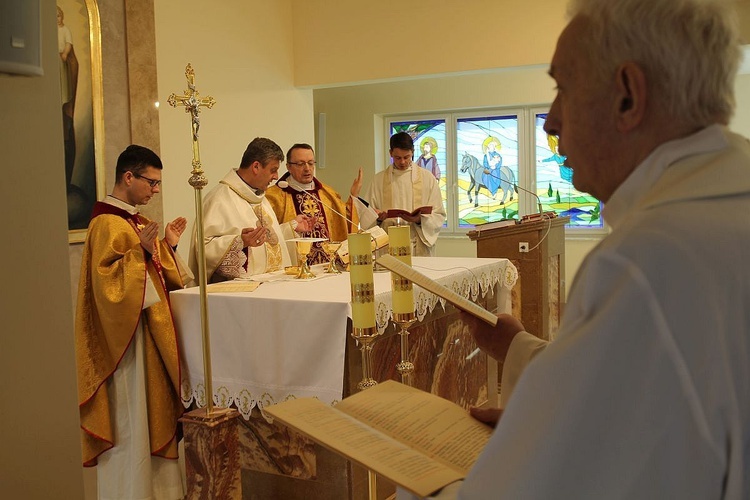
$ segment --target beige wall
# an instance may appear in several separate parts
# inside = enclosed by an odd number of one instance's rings
[[[530,2],[503,0],[433,0],[427,3],[392,0],[368,1],[292,0],[293,7],[295,83],[299,86],[321,87],[398,78],[513,67],[547,63],[564,24],[567,0],[537,0]],[[738,17],[746,43],[750,41],[750,0],[733,0],[737,7]],[[430,51],[419,51],[423,40],[429,40]]]
[[[44,77],[0,76],[0,93],[3,97],[2,126],[0,148],[3,152],[3,166],[0,196],[4,202],[3,230],[5,235],[0,271],[4,279],[0,315],[3,323],[0,347],[0,493],[4,498],[42,499],[57,498],[77,499],[83,496],[73,341],[73,322],[67,254],[68,250],[62,128],[54,0],[42,0],[41,7]]]
[[[191,232],[194,219],[194,191],[187,183],[191,167],[192,154],[189,116],[181,109],[175,109],[166,104],[170,93],[182,94],[187,87],[184,74],[186,65],[189,61],[195,70],[197,87],[202,96],[212,96],[218,101],[214,107],[201,113],[200,145],[202,163],[209,183],[207,190],[216,185],[231,167],[237,167],[248,143],[257,136],[272,138],[285,151],[295,142],[314,142],[312,91],[295,88],[293,82],[293,53],[291,23],[291,0],[224,0],[210,4],[200,0],[161,0],[155,3],[160,132],[161,136],[161,155],[165,165],[163,176],[164,217],[167,222],[182,214],[189,219]],[[188,256],[189,246],[188,237],[179,246],[180,255]]]
[[[321,86],[363,81],[519,66],[546,63],[551,55],[557,36],[563,27],[566,2],[558,0],[537,0],[530,2],[487,0],[434,0],[430,2],[405,2],[398,0],[365,1],[293,0],[294,24],[295,83],[301,86]],[[429,46],[429,50],[420,51],[421,46]],[[506,50],[510,43],[514,49]]]

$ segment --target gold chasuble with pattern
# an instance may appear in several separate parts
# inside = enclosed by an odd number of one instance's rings
[[[84,467],[96,465],[100,454],[116,445],[112,421],[115,409],[110,407],[107,382],[117,368],[125,352],[133,341],[140,321],[144,337],[148,425],[151,455],[168,458],[177,458],[178,419],[184,411],[180,397],[180,365],[176,333],[169,306],[168,291],[183,287],[172,248],[163,240],[158,242],[159,247],[155,255],[146,255],[137,233],[150,221],[138,214],[134,215],[106,203],[99,202],[95,205],[83,252],[75,325],[76,357],[78,372],[78,394]],[[147,287],[154,287],[160,301],[143,310]]]
[[[295,190],[291,185],[281,189],[278,185],[271,186],[266,192],[266,197],[270,203],[279,222],[287,222],[293,220],[298,214],[304,214],[313,218],[313,228],[311,232],[303,234],[307,237],[322,238],[328,240],[341,242],[346,240],[349,233],[358,231],[356,226],[352,228],[349,222],[333,210],[345,215],[356,224],[358,223],[356,211],[352,209],[352,202],[351,197],[345,204],[334,189],[313,177],[314,189],[304,191],[311,195]],[[328,262],[328,257],[322,246],[321,242],[315,242],[308,256],[308,264],[312,265]],[[293,181],[288,171],[278,181]]]

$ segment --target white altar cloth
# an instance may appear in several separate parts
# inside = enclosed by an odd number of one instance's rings
[[[208,301],[214,399],[215,406],[226,407],[234,403],[244,417],[249,418],[251,411],[295,397],[316,397],[329,404],[342,399],[347,328],[347,320],[351,315],[349,273],[312,280],[284,280],[265,282],[253,292],[208,293]],[[498,311],[510,312],[510,291],[517,278],[516,268],[506,259],[480,258],[413,257],[413,268],[467,298],[475,300],[499,283]],[[178,333],[182,367],[182,398],[186,408],[194,401],[200,406],[205,406],[205,392],[198,287],[170,292],[170,298]],[[374,277],[378,329],[382,334],[392,317],[390,272],[378,272]],[[415,310],[420,321],[440,303],[444,308],[444,301],[415,285]]]

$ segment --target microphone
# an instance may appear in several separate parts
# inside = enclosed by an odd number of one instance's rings
[[[537,194],[529,190],[522,188],[520,188],[517,184],[513,184],[514,191],[518,194],[520,190],[526,193],[530,194],[536,198],[537,202],[538,213],[541,214],[543,213],[542,203],[541,200]]]
[[[292,185],[288,182],[284,180],[280,180],[276,184],[279,188],[284,189],[290,187],[294,190],[307,196],[309,196],[318,202],[322,205],[338,215],[344,219],[352,225],[357,227],[358,232],[361,231],[359,224],[356,224],[350,219],[343,214],[338,211],[322,201],[320,198],[313,194],[296,186]]]
[[[556,218],[557,216],[556,212],[552,211],[543,212],[543,209],[541,200],[539,196],[535,193],[529,190],[520,187],[514,183],[513,185],[514,191],[518,194],[519,190],[524,192],[530,194],[535,197],[537,201],[538,214],[531,214],[523,216],[520,221],[521,223],[526,222],[530,222],[539,220]]]
[[[512,184],[513,188],[516,194],[518,194],[519,190],[531,195],[537,200],[537,207],[538,213],[526,215],[520,218],[519,222],[526,222],[554,218],[558,215],[553,211],[544,212],[543,209],[540,197],[535,193],[524,188],[519,187],[516,182]],[[502,177],[494,173],[490,173],[489,175],[494,178],[500,180],[501,187],[505,184],[510,184],[510,182]]]

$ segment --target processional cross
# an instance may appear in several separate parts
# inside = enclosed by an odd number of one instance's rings
[[[198,135],[200,127],[200,108],[205,107],[211,109],[216,102],[214,98],[210,96],[201,98],[200,93],[196,90],[195,81],[195,73],[189,62],[185,72],[188,88],[182,95],[171,94],[168,99],[168,103],[175,108],[179,105],[184,106],[185,112],[191,114],[191,126],[192,136],[193,158],[192,164],[193,166],[192,176],[189,182],[195,189],[202,189],[207,183],[201,167]],[[201,183],[200,187],[196,186],[196,182]]]
[[[184,73],[187,79],[188,89],[181,95],[171,94],[168,99],[168,103],[175,108],[179,105],[185,107],[185,111],[191,115],[191,127],[193,155],[191,176],[188,182],[195,190],[195,221],[197,245],[198,279],[200,290],[200,303],[204,372],[204,381],[206,408],[208,415],[213,413],[213,399],[212,378],[207,303],[205,251],[203,229],[202,196],[202,189],[208,184],[201,167],[198,136],[200,125],[200,107],[212,108],[216,101],[210,96],[201,98],[195,86],[195,73],[189,62]]]

